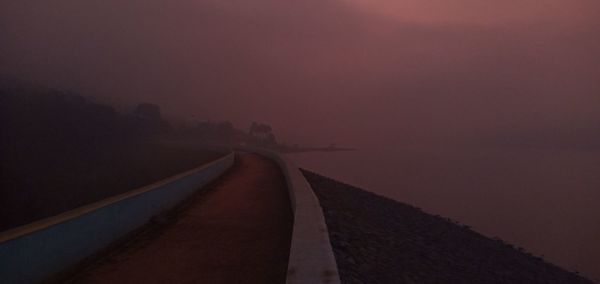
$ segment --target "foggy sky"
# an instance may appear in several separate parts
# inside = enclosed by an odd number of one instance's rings
[[[59,0],[55,1],[3,1],[0,5],[0,75],[59,88],[73,89],[109,102],[129,104],[144,101],[158,102],[167,114],[196,119],[229,119],[242,128],[254,120],[271,123],[284,141],[304,143],[335,143],[363,147],[385,143],[408,143],[432,138],[449,140],[458,137],[493,137],[524,133],[565,133],[585,137],[600,132],[600,2],[594,0],[498,1],[459,0],[455,1],[435,0],[321,0],[289,1],[267,0],[237,1],[232,0],[182,1],[136,0],[132,1],[100,0],[90,1]]]

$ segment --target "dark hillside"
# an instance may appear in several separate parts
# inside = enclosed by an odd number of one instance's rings
[[[110,106],[92,102],[77,94],[40,88],[0,88],[0,231],[47,217],[117,194],[140,187],[193,168],[216,158],[222,154],[198,149],[181,149],[171,148],[152,142],[170,131],[169,125],[161,118],[159,107],[151,104],[141,104],[130,114],[119,114]]]

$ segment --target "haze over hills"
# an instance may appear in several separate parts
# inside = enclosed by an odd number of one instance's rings
[[[519,1],[518,5],[512,2],[496,1],[482,5],[476,1],[462,0],[449,5],[439,1],[413,1],[397,3],[390,1],[304,1],[299,3],[259,0],[242,3],[227,1],[179,1],[173,4],[162,1],[108,1],[89,3],[71,0],[49,3],[3,2],[1,7],[3,23],[0,33],[1,74],[11,75],[61,89],[72,89],[118,102],[150,101],[162,105],[164,114],[205,115],[197,119],[231,120],[235,124],[245,121],[270,121],[286,140],[307,144],[336,143],[353,140],[361,148],[379,144],[441,139],[477,140],[482,134],[518,136],[522,133],[536,133],[541,130],[597,133],[600,119],[597,109],[600,87],[596,79],[596,67],[600,61],[598,35],[600,3],[587,0]]]
[[[297,145],[289,146],[277,142],[271,127],[266,124],[253,122],[249,130],[236,129],[231,122],[190,122],[181,125],[168,121],[162,117],[160,106],[150,103],[142,103],[125,113],[119,112],[109,105],[92,101],[77,93],[24,85],[4,86],[0,87],[0,189],[0,232],[9,229],[45,218],[143,186],[196,167],[220,157],[222,153],[207,150],[192,144],[218,145],[225,147],[244,145],[290,151],[306,150]],[[183,148],[169,146],[169,141],[193,141]]]

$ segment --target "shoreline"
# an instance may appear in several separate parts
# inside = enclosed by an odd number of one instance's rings
[[[390,199],[303,169],[303,172],[319,199],[326,219],[342,282],[349,283],[595,283],[574,272],[568,271],[501,240],[489,238],[473,230],[450,219],[428,214],[413,206]]]

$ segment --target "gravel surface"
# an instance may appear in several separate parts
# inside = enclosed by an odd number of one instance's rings
[[[323,208],[342,283],[593,283],[588,280],[554,265],[500,240],[488,238],[472,230],[449,219],[428,214],[419,209],[333,180],[308,171],[303,172],[315,191]]]

